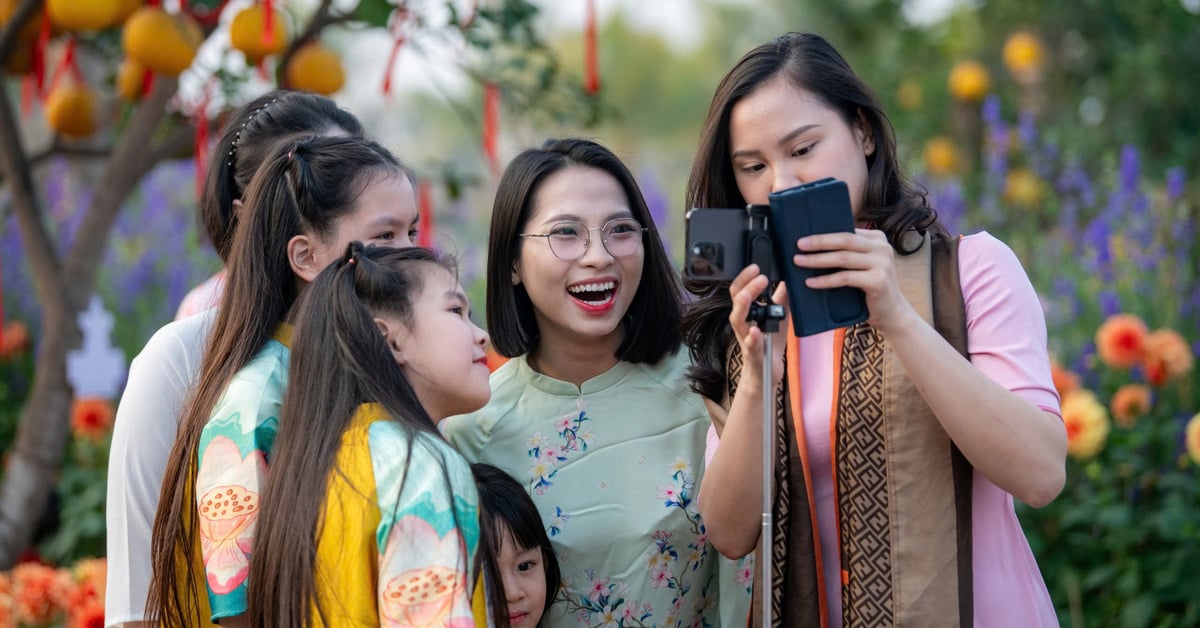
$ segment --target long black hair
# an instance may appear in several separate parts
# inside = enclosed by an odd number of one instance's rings
[[[931,231],[936,238],[947,235],[921,190],[903,175],[897,156],[894,128],[875,94],[828,41],[818,35],[806,33],[787,33],[746,53],[718,84],[703,126],[686,193],[687,207],[742,207],[746,205],[735,180],[730,148],[730,116],[736,104],[779,76],[813,95],[838,113],[848,125],[866,124],[875,142],[875,151],[866,157],[867,177],[862,207],[857,219],[883,231],[898,252],[907,253],[901,244],[903,234],[912,229]],[[685,288],[697,297],[686,306],[681,330],[695,365],[689,370],[693,390],[719,403],[725,395],[725,361],[734,337],[727,320],[732,305],[727,283],[684,281]]]
[[[594,168],[613,176],[623,190],[634,218],[648,229],[643,238],[645,254],[641,281],[627,312],[623,339],[614,356],[627,362],[653,364],[678,350],[682,289],[636,180],[620,159],[607,148],[589,140],[568,138],[548,141],[540,148],[525,150],[510,162],[499,183],[493,207],[489,238],[487,270],[487,324],[493,346],[499,354],[510,358],[525,354],[537,347],[540,337],[533,305],[524,287],[511,283],[511,274],[519,255],[523,240],[520,236],[531,214],[538,189],[553,174],[572,166]]]
[[[413,321],[413,305],[432,269],[440,268],[454,273],[450,261],[422,248],[396,249],[365,247],[356,242],[349,246],[345,256],[322,271],[297,303],[293,348],[277,438],[272,450],[271,477],[263,493],[249,572],[249,618],[255,626],[313,626],[313,604],[324,625],[332,625],[323,609],[337,601],[319,597],[316,585],[318,535],[330,473],[340,473],[335,463],[343,434],[362,403],[378,403],[408,436],[408,463],[417,434],[441,440],[440,434],[377,328],[373,318],[392,315],[411,328]],[[445,472],[446,460],[438,461]]]
[[[341,218],[353,211],[363,190],[385,176],[411,176],[390,152],[370,140],[345,137],[310,137],[278,147],[272,157],[255,175],[249,186],[231,251],[227,286],[204,353],[198,382],[180,420],[177,436],[165,472],[151,542],[153,573],[148,603],[151,618],[170,626],[193,624],[203,591],[196,578],[180,580],[177,563],[189,560],[196,541],[198,517],[192,495],[201,433],[229,382],[267,343],[277,326],[284,321],[300,290],[287,255],[287,244],[294,235],[308,233],[324,238],[333,233]]]
[[[303,91],[274,90],[250,101],[229,115],[222,134],[214,147],[198,209],[198,215],[201,225],[222,261],[228,262],[237,216],[233,206],[234,201],[243,198],[254,174],[263,163],[269,160],[277,143],[292,141],[303,135],[329,135],[335,132],[354,137],[362,137],[363,129],[358,119],[328,98]]]
[[[477,570],[485,574],[490,609],[495,624],[501,628],[508,627],[508,611],[502,576],[498,567],[498,559],[505,535],[520,550],[540,548],[546,583],[543,616],[548,613],[557,595],[561,580],[561,572],[555,553],[536,506],[524,488],[505,471],[487,463],[473,463],[471,467],[479,493],[481,542],[481,548],[477,556]]]

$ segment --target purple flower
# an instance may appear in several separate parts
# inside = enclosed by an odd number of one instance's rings
[[[670,251],[670,243],[666,234],[670,224],[669,208],[670,204],[669,197],[659,184],[655,175],[650,172],[645,172],[642,176],[640,182],[641,191],[652,219],[659,233],[665,250]]]
[[[1185,185],[1185,173],[1183,167],[1171,167],[1166,174],[1166,199],[1168,204],[1173,204],[1179,200],[1183,196]]]
[[[1120,161],[1120,181],[1122,193],[1131,197],[1138,193],[1138,183],[1140,168],[1140,162],[1137,149],[1131,145],[1125,145],[1122,150]]]

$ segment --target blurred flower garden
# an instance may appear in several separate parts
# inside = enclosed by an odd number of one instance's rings
[[[951,232],[988,230],[1007,242],[1020,257],[1042,299],[1069,445],[1066,488],[1049,507],[1017,507],[1064,626],[1200,626],[1200,587],[1190,569],[1200,563],[1200,382],[1194,363],[1200,348],[1200,205],[1197,201],[1195,138],[1179,138],[1191,148],[1151,159],[1137,141],[1071,145],[1069,124],[1052,114],[1055,50],[1030,29],[1014,29],[994,48],[952,59],[938,76],[900,76],[879,90],[896,120],[903,155]],[[39,522],[35,545],[16,568],[0,575],[0,626],[102,625],[105,473],[116,399],[76,398],[71,417],[72,436],[49,513]],[[194,162],[186,159],[165,162],[144,179],[117,217],[99,281],[101,300],[117,318],[112,341],[130,360],[158,327],[171,319],[184,293],[217,269],[215,254],[201,243],[194,216]],[[1,219],[0,443],[12,443],[21,406],[29,391],[40,330],[39,310],[14,216]],[[697,108],[674,166],[651,157],[631,160],[675,255],[681,256],[683,175],[702,112]],[[69,172],[78,165],[53,157],[39,178],[51,228],[61,250],[69,247],[94,189]],[[484,185],[460,198],[455,191],[439,210],[440,239],[470,259],[483,259],[489,189]],[[694,92],[705,106],[714,80],[733,58],[709,65]],[[476,308],[483,308],[478,263],[463,266]],[[628,106],[607,124],[637,132],[636,112]],[[533,144],[538,134],[514,130],[513,144]],[[600,135],[619,147],[629,145],[622,135],[611,137]],[[611,103],[622,108],[619,85]],[[1168,161],[1182,153],[1181,166]]]

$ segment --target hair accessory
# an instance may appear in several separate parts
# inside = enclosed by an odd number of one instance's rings
[[[288,160],[292,160],[294,156],[294,150],[290,150],[287,154],[287,156]]]
[[[351,265],[355,265],[356,263],[356,256],[351,256],[348,260],[347,264]]]
[[[237,148],[244,130],[247,125],[254,119],[256,115],[263,111],[278,101],[278,97],[276,97],[263,104],[249,113],[246,118],[241,124],[232,141],[230,150],[227,156],[227,165],[231,168],[234,164]]]

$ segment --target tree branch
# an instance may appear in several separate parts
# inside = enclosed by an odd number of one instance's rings
[[[105,157],[112,153],[114,147],[108,146],[71,146],[62,144],[56,138],[51,144],[39,152],[30,154],[29,162],[32,169],[55,156],[90,158],[100,158]]]
[[[0,30],[0,64],[7,61],[19,42],[21,32],[29,21],[42,10],[44,0],[23,0]]]
[[[107,161],[102,179],[104,185],[98,186],[77,233],[76,241],[65,256],[64,267],[67,276],[72,278],[68,290],[68,303],[75,312],[83,310],[94,289],[97,272],[116,216],[124,199],[155,163],[146,147],[151,145],[152,136],[165,116],[167,103],[178,89],[178,80],[171,77],[157,76],[151,93],[144,98],[134,111]]]
[[[155,164],[179,154],[188,148],[194,146],[196,141],[194,130],[187,124],[173,126],[167,136],[149,151],[149,163]]]

